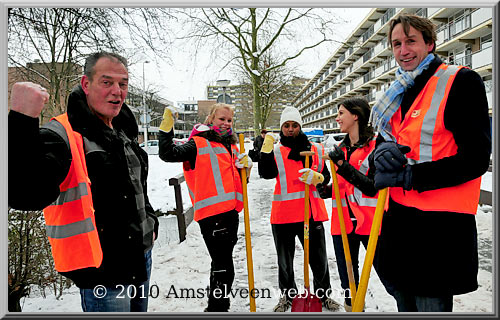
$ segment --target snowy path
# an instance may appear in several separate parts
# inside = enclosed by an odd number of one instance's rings
[[[152,294],[157,297],[149,299],[149,311],[158,313],[173,312],[202,312],[206,305],[206,293],[205,289],[208,284],[210,265],[210,259],[197,223],[193,221],[187,229],[187,238],[185,242],[168,244],[156,243],[153,252],[153,269],[151,278]],[[248,188],[250,221],[255,289],[259,290],[261,296],[256,299],[257,312],[270,312],[277,301],[278,285],[276,254],[270,224],[270,210],[275,181],[259,179],[257,166],[252,171]],[[480,249],[480,269],[478,277],[481,287],[475,292],[455,297],[454,312],[492,312],[493,297],[491,250],[492,230],[492,207],[485,206],[478,209],[477,220]],[[150,156],[150,175],[148,181],[148,190],[153,207],[165,211],[172,209],[174,204],[173,188],[168,185],[168,179],[183,171],[180,163],[163,163],[157,156]],[[240,213],[239,238],[234,251],[235,271],[236,275],[233,290],[237,297],[231,299],[231,312],[249,312],[249,300],[244,291],[248,285],[243,213]],[[79,292],[74,286],[67,290],[60,300],[56,300],[53,295],[43,298],[34,290],[32,296],[24,300],[23,312],[81,312]],[[366,312],[397,312],[395,300],[386,293],[376,273],[372,270],[366,297]],[[331,237],[328,232],[326,240],[332,288],[337,293],[341,292]],[[300,289],[303,285],[303,251],[297,239],[296,245],[295,270],[296,282]],[[186,206],[191,204],[183,186],[183,200]],[[363,247],[360,251],[361,268],[365,253]],[[327,220],[324,225],[326,231],[330,231],[330,224]],[[327,207],[331,213],[331,199],[326,201]],[[342,298],[334,296],[335,300],[342,303]]]

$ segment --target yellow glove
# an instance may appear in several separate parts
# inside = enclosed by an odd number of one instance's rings
[[[263,144],[261,148],[260,152],[265,153],[270,153],[274,148],[274,144],[277,139],[277,137],[276,135],[271,133],[267,133],[265,136]]]
[[[324,180],[324,176],[320,173],[313,170],[309,168],[305,168],[298,171],[298,172],[303,174],[299,177],[299,180],[307,184],[316,186],[318,183],[322,183]]]
[[[173,113],[171,109],[168,107],[167,106],[164,110],[163,119],[160,125],[159,130],[166,132],[170,132],[172,130],[174,123],[174,115],[175,113],[175,117],[177,117],[177,112],[173,111],[175,112]]]

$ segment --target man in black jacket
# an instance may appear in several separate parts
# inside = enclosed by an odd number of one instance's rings
[[[481,176],[485,173],[489,165],[491,150],[491,135],[485,87],[480,76],[475,72],[467,68],[445,64],[435,55],[436,37],[435,27],[429,19],[411,15],[400,15],[391,21],[388,37],[396,62],[401,66],[396,72],[396,79],[372,109],[371,119],[374,126],[385,139],[374,151],[375,187],[379,189],[389,187],[389,208],[384,215],[379,243],[379,273],[396,287],[394,294],[399,311],[412,312],[451,312],[453,308],[453,296],[477,290],[478,257],[475,215],[479,198]]]
[[[96,218],[88,233],[97,231],[102,257],[88,267],[64,269],[61,273],[72,280],[80,288],[82,308],[86,312],[114,312],[147,311],[151,262],[151,251],[158,228],[158,222],[147,196],[148,157],[137,143],[138,128],[133,114],[124,102],[128,91],[128,73],[126,59],[114,53],[98,52],[87,57],[81,82],[70,94],[66,113],[39,129],[38,118],[44,105],[48,100],[48,94],[44,88],[36,84],[27,82],[14,84],[11,95],[11,109],[9,113],[9,206],[22,210],[39,210],[44,208],[48,230],[69,230],[67,225],[50,226],[47,220],[48,208],[60,206],[59,211],[61,217],[73,216],[77,210],[67,207],[68,202],[63,198],[70,194],[83,204],[81,211],[93,213],[89,219]],[[73,250],[65,250],[53,247],[53,255],[56,262],[70,263],[81,256],[77,251],[88,253],[83,247],[86,241],[75,240],[67,234],[48,233],[51,244],[58,241],[73,245]],[[86,173],[90,184],[90,193],[86,188],[79,198],[63,187],[71,176],[75,174],[77,152],[84,154],[83,169]],[[88,192],[92,195],[90,203],[81,201]],[[67,138],[79,137],[80,146]],[[70,128],[62,126],[64,119],[69,120]],[[22,145],[16,141],[23,141]]]

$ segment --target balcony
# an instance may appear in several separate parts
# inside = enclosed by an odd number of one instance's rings
[[[371,48],[362,56],[363,60],[363,64],[364,63],[373,57],[373,50],[374,52],[373,48]]]
[[[470,54],[469,54],[462,56],[463,57],[455,58],[451,63],[455,65],[460,65],[465,66],[472,69],[472,55]]]
[[[481,50],[481,51],[473,53],[472,55],[471,64],[471,68],[475,70],[476,69],[486,66],[491,65],[492,63],[493,55],[492,57],[493,52],[492,47],[489,47],[489,48]]]

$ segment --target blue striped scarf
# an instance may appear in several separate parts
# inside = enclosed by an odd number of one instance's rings
[[[389,121],[400,106],[403,97],[406,90],[414,85],[414,79],[429,67],[430,63],[435,58],[434,54],[430,53],[418,66],[414,71],[404,71],[401,67],[395,72],[396,79],[388,89],[372,108],[369,121],[374,129],[380,133],[384,137],[385,141],[396,141],[395,137],[392,134],[392,129]]]

